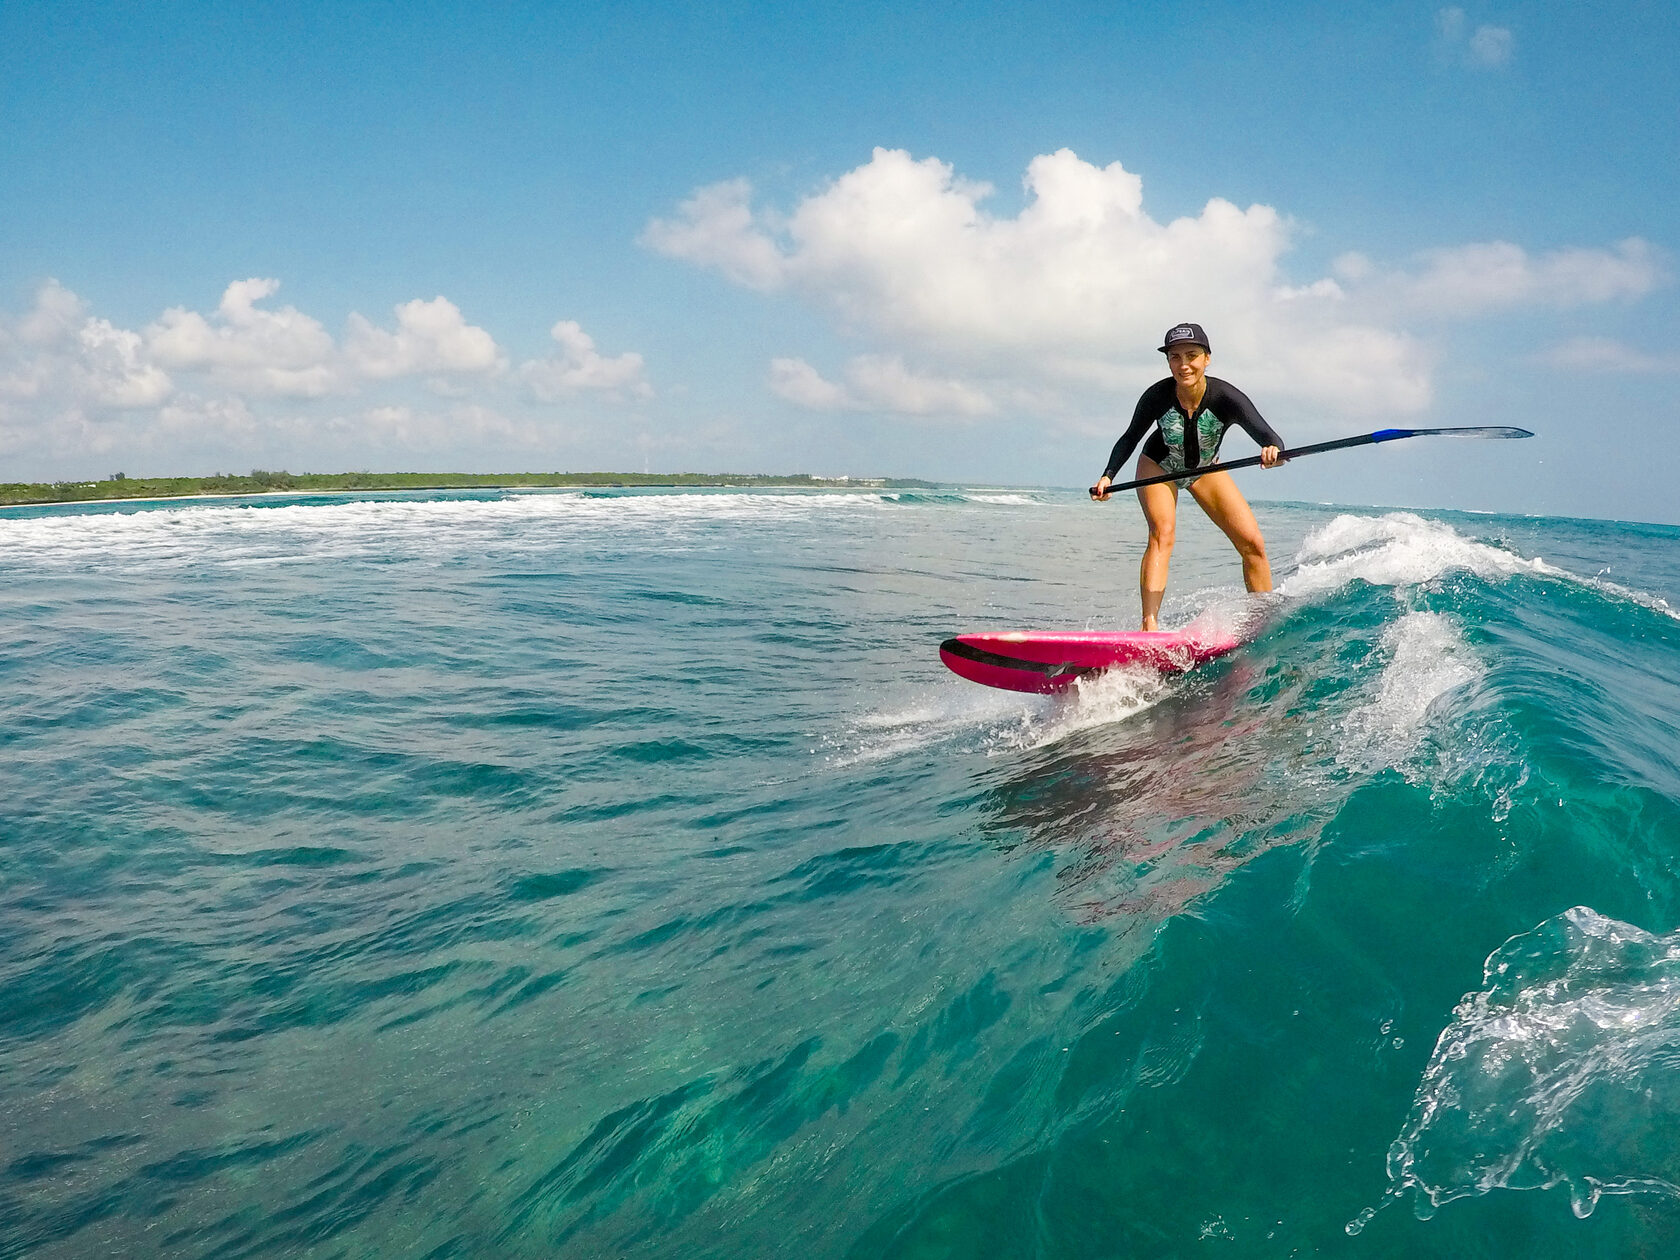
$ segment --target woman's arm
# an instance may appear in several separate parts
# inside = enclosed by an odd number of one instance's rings
[[[1285,449],[1283,440],[1262,417],[1250,399],[1241,391],[1227,382],[1221,382],[1224,394],[1223,405],[1218,413],[1222,419],[1228,419],[1240,425],[1264,452],[1266,448]]]
[[[1152,391],[1146,391],[1137,404],[1130,425],[1114,446],[1103,474],[1104,478],[1110,480],[1134,451],[1153,421],[1148,401]]]

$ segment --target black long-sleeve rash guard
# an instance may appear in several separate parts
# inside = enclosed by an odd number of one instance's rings
[[[1140,398],[1129,427],[1114,446],[1104,476],[1112,479],[1153,424],[1154,428],[1142,451],[1169,472],[1186,471],[1214,462],[1226,431],[1233,424],[1239,425],[1261,446],[1284,447],[1283,441],[1265,421],[1245,394],[1225,381],[1210,376],[1205,378],[1206,389],[1194,416],[1187,418],[1177,398],[1175,380],[1169,377],[1149,387]]]

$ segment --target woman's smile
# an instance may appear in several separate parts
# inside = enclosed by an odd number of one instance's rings
[[[1169,370],[1180,389],[1193,396],[1199,396],[1210,356],[1205,348],[1192,344],[1183,344],[1171,348],[1167,353]]]

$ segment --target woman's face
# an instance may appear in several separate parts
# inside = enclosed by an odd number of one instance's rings
[[[1199,346],[1186,343],[1171,348],[1166,354],[1170,372],[1180,387],[1195,389],[1203,380],[1209,361],[1209,351]]]

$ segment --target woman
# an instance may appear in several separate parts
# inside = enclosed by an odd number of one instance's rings
[[[1213,463],[1227,428],[1238,423],[1261,447],[1261,463],[1270,469],[1283,461],[1283,443],[1243,393],[1224,381],[1206,376],[1212,350],[1199,324],[1185,323],[1169,329],[1159,350],[1166,355],[1171,376],[1148,388],[1139,400],[1129,427],[1114,446],[1106,470],[1093,489],[1093,497],[1105,502],[1115,474],[1153,424],[1136,468],[1139,479],[1198,468]],[[1218,471],[1183,478],[1194,499],[1235,546],[1242,560],[1245,585],[1250,592],[1271,591],[1272,582],[1264,541],[1254,515],[1229,473]],[[1140,570],[1143,630],[1156,630],[1173,547],[1179,481],[1140,487],[1137,492],[1148,525],[1149,537]]]

